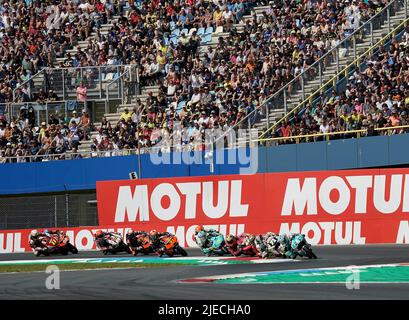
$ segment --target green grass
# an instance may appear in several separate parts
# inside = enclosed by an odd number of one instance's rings
[[[6,265],[0,266],[0,273],[15,272],[37,272],[41,271],[45,272],[46,268],[51,265],[56,265],[61,270],[72,270],[95,269],[106,269],[127,268],[131,268],[138,269],[143,268],[160,267],[164,267],[175,266],[175,264],[167,263],[157,264],[151,263],[153,264],[146,263],[142,264],[130,263],[86,263],[64,264],[55,264],[51,263],[49,264],[31,264],[17,265],[19,264],[11,265]]]

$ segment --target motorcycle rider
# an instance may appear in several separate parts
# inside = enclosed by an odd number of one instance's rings
[[[213,237],[217,237],[221,235],[222,234],[213,229],[206,229],[201,225],[196,225],[195,227],[194,240],[199,247],[203,252],[207,251],[206,249],[211,248],[212,244],[210,240]]]
[[[117,248],[120,244],[120,242],[116,241],[118,234],[113,232],[105,232],[99,229],[95,233],[95,243],[98,249],[105,251],[106,250],[110,247],[113,249]]]
[[[254,256],[254,255],[258,256],[259,255],[259,251],[257,249],[255,239],[256,241],[256,236],[252,234],[244,233],[242,233],[238,238],[238,248],[240,249],[240,253],[238,254],[244,253],[242,254],[250,255]]]
[[[259,256],[262,258],[267,258],[270,256],[279,256],[278,252],[274,249],[275,245],[278,240],[278,235],[272,232],[268,232],[265,234],[261,234],[256,236],[255,241],[256,247],[259,252]]]
[[[35,229],[30,232],[30,245],[35,246],[39,246],[41,241],[40,238],[45,236],[50,237],[54,234],[58,234],[59,233],[58,229],[57,231],[54,231],[46,229],[42,232],[39,232],[39,231]]]
[[[158,232],[158,231],[154,229],[149,232],[149,236],[151,243],[152,249],[156,252],[160,247],[161,241],[160,241],[163,236],[172,236],[172,234],[168,232]]]
[[[275,250],[278,250],[281,246],[281,252],[282,250],[283,257],[294,257],[294,253],[291,247],[291,242],[294,236],[295,235],[289,234],[291,235],[284,234],[280,234],[276,243],[274,247]]]
[[[225,239],[227,249],[230,253],[231,255],[236,256],[240,255],[241,251],[241,248],[238,247],[238,237],[235,236],[231,234],[230,234],[226,236],[226,241]]]
[[[130,249],[133,255],[135,255],[136,251],[141,249],[141,245],[140,236],[149,236],[147,235],[149,234],[144,231],[134,231],[133,229],[129,229],[127,232],[126,237],[126,242]]]

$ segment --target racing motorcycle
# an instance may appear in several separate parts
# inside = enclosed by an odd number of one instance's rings
[[[217,236],[211,237],[208,239],[206,238],[206,234],[204,231],[200,231],[196,237],[197,240],[196,240],[203,253],[208,256],[213,255],[221,256],[228,252],[225,245],[225,241],[223,235],[219,235]]]
[[[249,234],[245,234],[245,233],[240,235],[237,242],[238,246],[241,250],[240,254],[242,254],[252,256],[258,255],[258,251],[256,247],[256,246],[251,243]]]
[[[50,236],[44,235],[39,237],[39,241],[35,244],[30,241],[30,247],[32,248],[33,252],[36,256],[40,256],[42,253],[45,257],[51,254],[59,254],[66,255],[70,252],[74,254],[78,254],[78,249],[74,245],[70,243],[70,237],[62,231],[55,234],[51,234]]]
[[[155,252],[161,257],[164,253],[165,254],[170,257],[174,256],[175,254],[177,255],[179,254],[183,256],[187,256],[187,252],[179,245],[177,237],[175,235],[172,235],[168,236],[164,236],[160,238],[160,242],[159,249]]]
[[[104,237],[104,246],[101,247],[101,246],[97,244],[97,248],[99,247],[102,251],[105,256],[109,253],[114,254],[121,252],[126,252],[130,254],[132,254],[132,252],[128,245],[125,243],[121,234],[112,232]]]
[[[135,256],[139,253],[146,255],[149,255],[150,253],[154,253],[154,251],[152,247],[152,244],[148,235],[143,235],[141,234],[132,239],[128,244],[130,249],[133,253],[134,257]]]
[[[306,242],[305,235],[301,234],[296,234],[291,241],[292,257],[294,260],[298,255],[301,257],[307,257],[310,259],[317,259],[317,257],[313,252],[310,244]]]

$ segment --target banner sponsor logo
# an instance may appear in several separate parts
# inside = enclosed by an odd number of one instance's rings
[[[248,175],[214,176],[165,179],[152,179],[97,182],[97,189],[99,226],[72,228],[63,228],[79,250],[94,250],[93,232],[97,229],[116,231],[125,234],[128,228],[148,231],[152,229],[172,232],[177,236],[181,245],[187,247],[195,246],[193,239],[194,227],[198,224],[218,230],[223,234],[260,233],[271,231],[278,233],[304,233],[311,244],[332,244],[409,243],[409,169],[376,169],[372,170],[330,171],[295,173],[275,173]],[[29,230],[0,231],[0,253],[30,251],[28,244]]]
[[[409,169],[372,169],[363,170],[275,173],[248,175],[215,176],[102,182],[97,182],[98,207],[100,223],[107,225],[129,224],[134,228],[166,230],[169,226],[187,232],[195,224],[222,226],[243,225],[244,231],[249,233],[278,232],[303,232],[312,244],[355,244],[378,243],[404,243],[408,242],[409,192]],[[190,235],[184,237],[190,240]]]

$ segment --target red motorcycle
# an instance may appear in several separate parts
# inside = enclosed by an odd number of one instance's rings
[[[238,254],[238,255],[242,254],[250,256],[254,256],[258,255],[258,251],[255,244],[250,240],[251,235],[244,233],[240,235],[237,241],[237,245],[240,250],[240,254]]]
[[[187,252],[179,245],[177,237],[175,235],[172,235],[168,236],[164,236],[160,238],[160,244],[159,249],[155,252],[161,257],[164,253],[165,254],[170,257],[172,257],[176,254],[177,255],[179,254],[183,256],[187,256]]]
[[[68,235],[66,235],[62,230],[54,234],[40,236],[37,242],[35,243],[30,242],[30,247],[32,248],[33,252],[36,256],[40,256],[42,253],[44,256],[48,256],[51,254],[59,254],[66,255],[70,252],[74,254],[78,254],[78,249],[70,243],[70,239]]]

